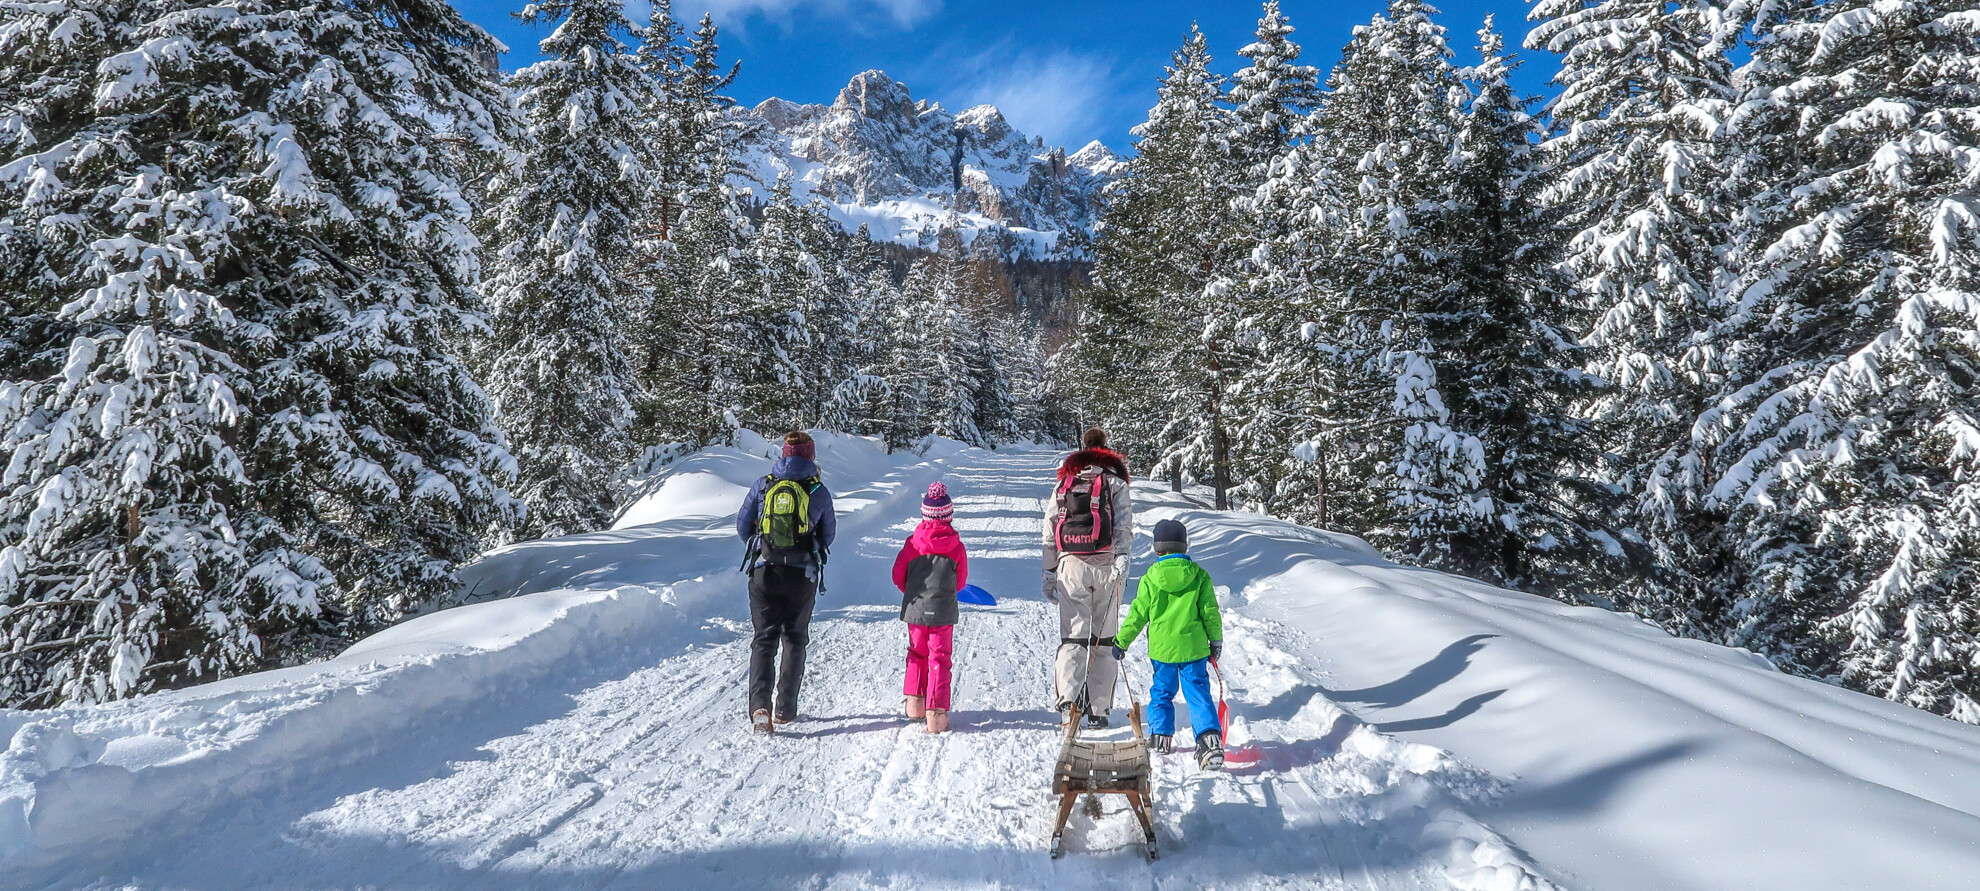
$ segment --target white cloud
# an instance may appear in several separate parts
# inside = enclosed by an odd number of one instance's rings
[[[717,23],[725,27],[740,28],[751,16],[759,16],[779,22],[788,22],[793,11],[801,7],[817,13],[863,18],[874,13],[883,13],[902,29],[910,28],[936,14],[942,8],[941,0],[701,0],[697,2],[681,2],[677,0],[676,9],[684,19],[697,19],[703,10],[713,14]]]
[[[1093,139],[1116,135],[1103,132],[1122,96],[1123,79],[1113,66],[1097,57],[1062,51],[1044,55],[1014,50],[1007,44],[987,50],[948,71],[948,82],[929,94],[956,103],[955,109],[977,104],[994,104],[1015,128],[1029,135],[1043,136],[1047,142],[1076,149]]]

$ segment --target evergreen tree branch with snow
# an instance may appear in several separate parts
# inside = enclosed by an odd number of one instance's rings
[[[309,655],[305,634],[368,630],[456,592],[452,569],[515,518],[503,480],[511,465],[482,390],[455,355],[457,337],[479,327],[477,247],[462,186],[467,163],[497,154],[518,133],[504,97],[479,66],[495,42],[443,4],[414,0],[333,8],[273,0],[213,10],[169,2],[138,5],[61,3],[8,6],[0,36],[0,94],[10,102],[0,131],[1,289],[14,296],[0,316],[0,438],[9,456],[0,489],[0,703],[29,706],[111,699]]]

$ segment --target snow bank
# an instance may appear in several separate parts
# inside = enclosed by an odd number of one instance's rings
[[[1339,701],[1385,734],[1436,746],[1492,774],[1517,778],[1496,801],[1472,810],[1569,886],[1609,889],[1911,889],[1972,887],[1980,860],[1980,729],[1835,687],[1778,673],[1747,652],[1674,637],[1629,616],[1573,606],[1382,560],[1357,542],[1257,516],[1192,511],[1173,499],[1136,517],[1144,523],[1175,516],[1191,527],[1192,553],[1220,580],[1238,588],[1232,605],[1301,632],[1306,642],[1289,646],[1325,668],[1333,682],[1307,694]]]
[[[1,712],[11,732],[7,750],[0,754],[0,864],[22,866],[97,846],[125,843],[174,815],[195,816],[213,802],[269,789],[371,754],[411,721],[454,710],[525,683],[595,647],[600,639],[657,633],[680,620],[664,593],[637,586],[604,591],[558,591],[441,612],[390,629],[323,663],[250,675],[112,704],[29,713]]]
[[[9,741],[0,758],[0,873],[50,864],[78,851],[197,828],[197,816],[221,802],[293,785],[388,749],[413,724],[429,726],[520,691],[551,675],[568,676],[591,659],[622,655],[627,648],[676,645],[703,626],[711,598],[729,590],[736,554],[732,526],[742,487],[763,471],[770,444],[748,435],[737,447],[704,451],[677,461],[645,482],[649,487],[614,531],[525,543],[495,552],[461,570],[464,586],[482,596],[514,595],[418,617],[359,642],[334,659],[109,704],[34,712],[0,710],[0,737]],[[844,515],[914,494],[934,473],[926,463],[963,447],[944,441],[892,456],[871,440],[820,434],[820,463]],[[652,584],[624,584],[626,578],[650,579]]]

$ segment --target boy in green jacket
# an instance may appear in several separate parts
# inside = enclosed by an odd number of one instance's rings
[[[1222,641],[1221,617],[1209,574],[1187,556],[1187,531],[1180,522],[1168,518],[1155,524],[1153,534],[1157,560],[1143,573],[1136,595],[1117,634],[1114,655],[1119,661],[1144,626],[1149,630],[1149,653],[1154,669],[1150,692],[1151,744],[1156,753],[1171,752],[1175,720],[1174,699],[1180,687],[1189,707],[1192,728],[1196,732],[1198,763],[1203,770],[1218,770],[1225,763],[1220,722],[1210,691],[1208,662],[1220,656]]]

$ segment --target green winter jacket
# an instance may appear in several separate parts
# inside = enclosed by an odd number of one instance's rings
[[[1209,573],[1184,555],[1172,555],[1157,560],[1143,575],[1128,614],[1115,637],[1117,646],[1126,649],[1146,626],[1149,633],[1149,657],[1157,662],[1186,663],[1206,659],[1210,654],[1209,642],[1222,640],[1221,617]]]

